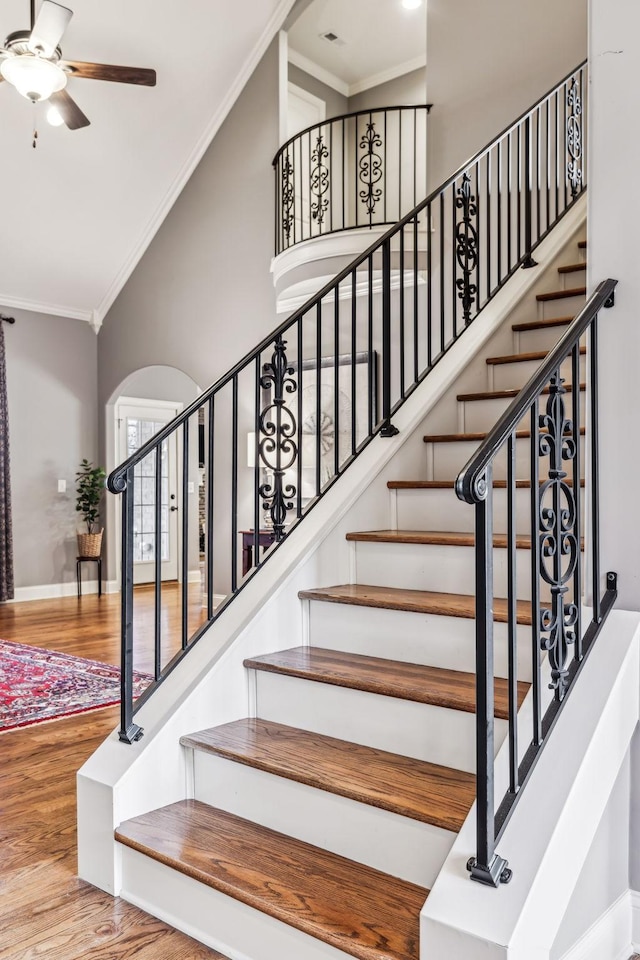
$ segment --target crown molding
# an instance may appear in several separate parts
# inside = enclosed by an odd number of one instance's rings
[[[414,71],[426,67],[426,53],[420,56],[396,65],[353,84],[349,85],[349,97],[354,96],[376,86],[390,81]]]
[[[348,83],[329,71],[319,65],[314,61],[299,53],[289,46],[288,55],[289,62],[342,95],[349,98],[350,87]]]
[[[25,311],[80,320],[88,323],[95,327],[96,320],[95,311],[79,309],[75,307],[36,301],[5,295],[0,292],[0,304],[8,309]]]
[[[88,312],[92,315],[93,322],[100,325],[145,252],[213,140],[216,134],[293,6],[295,0],[281,0],[262,33],[251,54],[230,86],[227,96],[213,115],[145,229],[130,251],[123,264],[96,309]]]
[[[414,71],[426,67],[426,54],[403,62],[351,84],[345,81],[310,59],[289,47],[288,54],[288,60],[292,64],[347,98],[354,96],[376,86],[390,81]]]

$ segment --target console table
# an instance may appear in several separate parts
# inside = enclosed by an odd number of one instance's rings
[[[253,550],[255,539],[255,531],[253,529],[239,531],[242,537],[242,576],[246,575],[253,566]],[[273,529],[261,529],[258,533],[258,543],[260,547],[269,547],[274,541],[275,538]]]

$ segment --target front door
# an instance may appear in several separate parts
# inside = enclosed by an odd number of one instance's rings
[[[175,433],[161,445],[161,525],[160,536],[156,537],[155,520],[155,453],[150,454],[134,468],[134,537],[133,544],[135,584],[149,583],[155,579],[156,549],[161,551],[161,580],[178,580],[178,520],[179,504],[177,496],[177,453]],[[182,410],[182,404],[126,398],[118,403],[116,414],[117,420],[120,461],[127,459]]]

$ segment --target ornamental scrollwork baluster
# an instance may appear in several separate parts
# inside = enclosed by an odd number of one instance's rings
[[[270,515],[276,542],[283,539],[288,512],[293,509],[293,500],[297,492],[296,487],[285,479],[285,473],[293,467],[298,454],[296,421],[290,406],[287,406],[287,397],[297,392],[297,383],[293,377],[294,369],[288,362],[286,354],[286,341],[278,334],[270,362],[264,364],[260,384],[262,389],[270,391],[272,395],[268,404],[259,414],[259,455],[261,464],[270,475],[259,487],[259,495],[263,502],[263,510]]]
[[[568,598],[569,584],[574,575],[579,558],[579,521],[574,493],[567,480],[568,474],[563,468],[566,463],[575,459],[578,441],[572,420],[566,418],[564,397],[566,392],[559,370],[551,377],[546,412],[539,417],[538,451],[541,459],[548,458],[548,477],[540,486],[538,497],[538,545],[541,579],[550,586],[550,601],[541,603],[539,616],[541,650],[548,652],[551,668],[551,687],[557,700],[563,700],[569,681],[569,647],[575,643],[578,623],[580,597]]]
[[[359,196],[365,207],[370,220],[374,214],[376,205],[382,197],[382,189],[376,186],[383,176],[383,168],[382,157],[376,150],[382,148],[382,139],[375,127],[375,122],[371,119],[366,127],[366,131],[361,138],[359,146],[364,152],[360,158],[358,164],[359,168],[358,177],[360,181],[364,186],[359,192]]]
[[[567,95],[568,114],[567,119],[567,147],[569,158],[567,164],[567,173],[571,188],[571,194],[574,199],[582,187],[582,158],[583,154],[582,141],[582,102],[578,83],[574,77],[568,90]]]
[[[294,185],[294,168],[292,163],[287,153],[282,168],[281,199],[282,197],[282,224],[285,237],[288,245],[291,235],[294,219],[295,190]]]
[[[464,172],[461,186],[457,189],[455,204],[457,209],[462,211],[462,219],[457,222],[455,233],[455,253],[457,262],[463,276],[456,280],[458,296],[462,304],[464,324],[468,324],[471,319],[471,312],[477,293],[477,286],[471,279],[478,262],[478,236],[476,223],[477,219],[477,200],[471,191],[471,176]]]
[[[321,227],[329,205],[329,199],[325,195],[329,188],[330,182],[329,168],[325,161],[329,159],[329,152],[321,132],[316,139],[316,145],[311,155],[312,165],[310,175],[310,192],[313,197],[310,208],[312,217]]]

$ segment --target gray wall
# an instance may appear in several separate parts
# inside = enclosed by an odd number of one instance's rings
[[[16,317],[15,325],[4,324],[6,348],[12,485],[15,579],[16,588],[60,583],[75,580],[76,532],[80,520],[75,511],[75,473],[82,459],[95,460],[97,453],[97,337],[89,325],[81,321],[1,308],[2,312]],[[67,479],[67,493],[57,493],[57,479]]]
[[[426,69],[422,68],[403,75],[385,83],[372,87],[361,93],[349,98],[349,111],[356,111],[380,107],[402,105],[413,105],[426,103],[427,82],[426,77]]]
[[[106,317],[99,338],[99,395],[102,408],[118,385],[134,370],[153,364],[167,364],[181,369],[204,388],[225,372],[276,324],[275,297],[269,268],[273,250],[274,222],[274,193],[272,159],[279,147],[278,42],[276,37],[133,274]]]
[[[433,105],[429,121],[429,180],[431,190],[437,186],[587,56],[587,0],[540,0],[531,4],[502,0],[429,0],[427,36],[427,98]]]
[[[313,95],[326,102],[326,119],[343,115],[349,112],[349,102],[348,98],[289,62],[288,67],[288,80]]]

